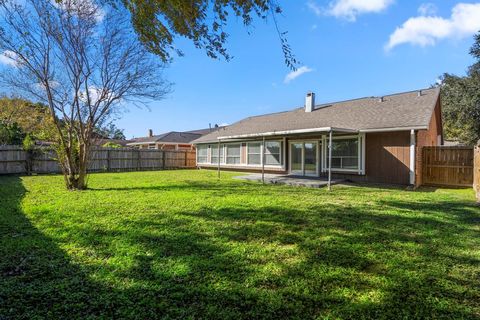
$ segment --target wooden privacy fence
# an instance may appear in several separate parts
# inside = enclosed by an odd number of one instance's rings
[[[474,152],[474,181],[473,186],[476,193],[477,200],[480,204],[480,146],[476,146]]]
[[[422,164],[422,180],[424,185],[455,187],[471,187],[473,183],[474,163],[474,151],[472,147],[450,147],[442,146],[430,147],[423,147]]]
[[[96,147],[92,149],[88,170],[90,172],[105,172],[155,170],[194,168],[196,167],[196,158],[195,151],[151,150],[104,148]],[[44,148],[38,148],[32,154],[25,151],[19,146],[0,146],[0,174],[48,173],[61,173],[60,167],[55,159],[56,156],[54,151]]]

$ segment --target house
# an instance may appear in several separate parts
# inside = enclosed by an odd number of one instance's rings
[[[194,145],[190,142],[201,137],[206,134],[210,133],[216,130],[221,127],[216,126],[213,128],[202,129],[183,132],[172,131],[158,135],[154,135],[152,130],[150,129],[147,137],[136,138],[129,142],[126,146],[142,149],[150,149],[173,150],[190,150],[194,149]]]
[[[329,169],[333,177],[365,182],[411,185],[421,185],[421,170],[422,146],[443,145],[440,93],[440,89],[435,88],[376,97],[370,97],[325,104],[315,104],[315,95],[311,93],[307,94],[304,107],[289,111],[250,117],[199,138],[192,142],[197,146],[197,166],[201,168],[217,168],[227,170],[276,173],[316,177],[328,175]]]

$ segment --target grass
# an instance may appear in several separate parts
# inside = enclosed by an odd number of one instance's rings
[[[445,190],[425,189],[413,192],[394,188],[354,187],[335,186],[333,191],[261,184],[230,179],[235,173],[224,173],[220,182],[211,171],[168,171],[90,175],[90,190],[79,192],[65,192],[61,176],[0,177],[0,319],[91,319],[95,318],[180,319],[251,319],[255,318],[346,319],[480,318],[480,208],[475,206],[472,190]]]

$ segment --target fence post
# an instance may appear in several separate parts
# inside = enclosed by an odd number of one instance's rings
[[[165,159],[166,161],[165,156],[165,151],[162,151],[162,170],[165,170],[166,166]]]
[[[137,171],[140,171],[141,167],[141,154],[140,149],[136,149],[137,155]]]
[[[187,159],[187,152],[186,150],[184,154],[185,158],[185,166],[184,164],[185,168],[186,168],[188,164]]]
[[[473,187],[475,191],[477,200],[477,203],[480,204],[480,145],[475,147],[474,152],[474,172]]]
[[[107,149],[107,172],[110,172],[111,168],[111,163],[110,163],[111,161],[110,156],[111,158],[110,149]]]

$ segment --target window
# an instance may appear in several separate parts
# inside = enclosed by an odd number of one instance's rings
[[[206,145],[199,145],[197,148],[197,163],[207,163],[208,161],[208,146]]]
[[[358,138],[354,138],[352,139],[340,139],[332,141],[332,168],[338,169],[353,170],[358,170],[358,161],[359,153],[358,142]],[[327,157],[327,164],[328,162],[328,155]]]
[[[156,148],[155,144],[149,144],[148,147],[149,151],[150,150],[156,149]]]
[[[265,164],[267,165],[271,165],[278,166],[282,165],[281,149],[281,145],[282,145],[280,141],[267,141],[265,144]]]
[[[218,164],[218,144],[216,145],[212,145],[211,148],[211,163],[214,164]],[[221,145],[220,148],[220,163],[225,163],[224,152],[224,145]]]
[[[248,149],[247,162],[250,165],[261,165],[262,143],[258,142],[253,142],[255,143],[248,143],[247,148]]]
[[[229,164],[240,164],[240,144],[232,144],[226,146],[226,163]]]

